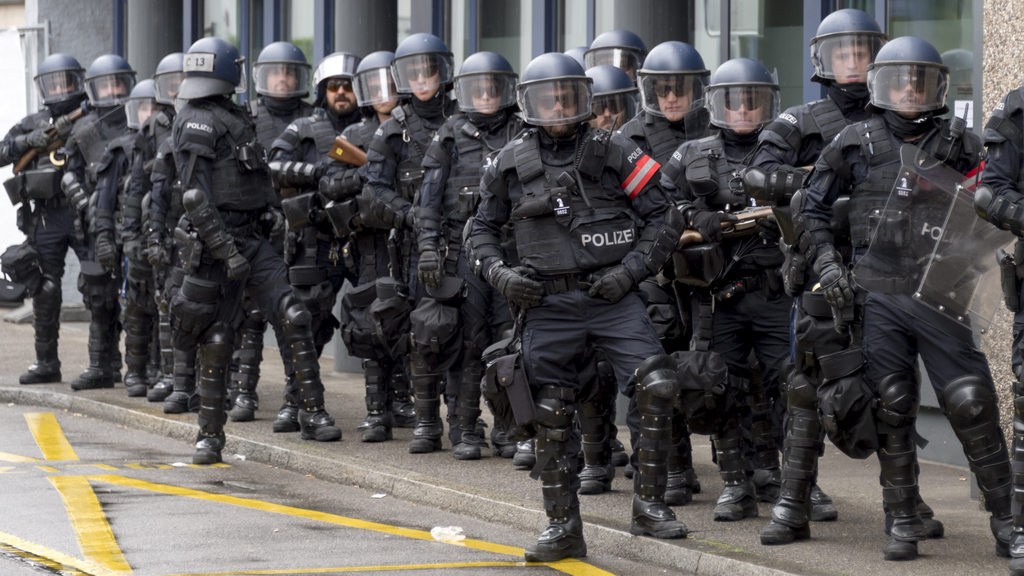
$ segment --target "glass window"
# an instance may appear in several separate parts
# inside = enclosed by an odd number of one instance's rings
[[[412,0],[398,0],[398,12],[397,25],[398,29],[396,46],[411,35],[411,15],[412,9],[411,4]]]
[[[471,48],[470,35],[472,28],[470,21],[470,17],[473,13],[471,4],[476,4],[477,0],[454,1],[451,6],[451,40],[449,47],[453,53],[453,59],[456,73],[467,56],[471,55]]]
[[[876,0],[836,0],[835,5],[836,10],[849,8],[856,9],[863,11],[874,17],[875,13]]]
[[[902,36],[914,36],[927,40],[935,46],[942,56],[943,61],[950,69],[950,88],[947,94],[947,105],[952,113],[962,117],[969,104],[970,110],[967,115],[968,128],[974,128],[974,112],[980,104],[981,90],[974,91],[972,81],[974,63],[973,44],[973,0],[935,0],[931,2],[920,2],[905,0],[889,0],[887,4],[888,36],[893,39]]]
[[[588,46],[587,37],[587,0],[559,0],[556,5],[557,15],[557,30],[556,49],[561,52],[575,47]]]
[[[793,10],[792,2],[784,0],[732,0],[730,7],[730,57],[744,57],[761,61],[770,71],[777,70],[781,94],[781,110],[803,103],[804,77],[802,64],[807,47],[803,40],[803,10]]]
[[[203,5],[203,37],[220,37],[238,47],[239,25],[239,0],[204,0]]]
[[[595,37],[610,30],[619,29],[629,30],[637,34],[643,41],[648,50],[663,42],[673,40],[685,42],[695,46],[701,54],[709,68],[713,69],[714,61],[700,44],[696,33],[694,21],[704,21],[697,19],[697,12],[704,13],[693,4],[704,4],[707,0],[697,0],[693,2],[684,2],[676,0],[595,0]]]
[[[281,36],[282,40],[290,42],[301,49],[310,65],[315,65],[313,58],[314,26],[314,0],[283,0],[281,8]]]
[[[532,2],[520,2],[520,0],[488,0],[478,8],[478,50],[495,52],[504,56],[519,74],[532,59],[531,33],[532,29]]]
[[[714,71],[721,63],[721,0],[697,0],[694,7],[695,11],[694,18],[696,24],[694,34],[694,46],[701,55],[708,69]]]

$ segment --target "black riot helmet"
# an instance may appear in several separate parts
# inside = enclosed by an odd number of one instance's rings
[[[164,57],[157,66],[153,79],[156,102],[172,106],[177,95],[184,77],[183,66],[184,53],[176,52]]]
[[[40,63],[34,78],[42,102],[47,105],[64,102],[80,96],[85,93],[84,82],[84,70],[79,62],[72,56],[61,53],[57,53],[49,56]]]
[[[653,115],[665,118],[671,122],[677,122],[694,110],[698,110],[704,106],[703,95],[710,74],[701,56],[694,47],[687,43],[676,41],[667,41],[658,45],[651,50],[638,73],[638,82],[643,109]]]
[[[564,51],[564,54],[571,56],[579,62],[582,67],[586,68],[585,61],[585,54],[589,48],[585,46],[581,46],[568,49],[569,50]]]
[[[361,107],[370,106],[399,98],[391,68],[391,64],[394,59],[394,53],[389,51],[378,51],[369,54],[361,61],[356,69],[354,85],[357,102]]]
[[[748,134],[773,121],[779,114],[780,91],[776,77],[760,62],[746,58],[734,58],[725,62],[716,70],[706,91],[705,102],[710,114],[710,120],[713,125],[742,134]]]
[[[453,55],[444,42],[436,36],[428,33],[416,33],[405,39],[397,48],[391,65],[398,92],[406,94],[412,94],[417,91],[438,88],[450,84],[453,79]]]
[[[132,90],[125,104],[125,112],[127,120],[127,128],[139,130],[147,119],[158,110],[159,103],[157,103],[154,82],[151,78],[139,82]]]
[[[636,115],[636,99],[637,89],[629,75],[621,69],[610,65],[598,65],[586,70],[586,75],[593,80],[593,94],[592,111],[595,119],[590,122],[600,128],[613,131],[619,128]]]
[[[545,53],[532,60],[525,69],[517,89],[517,100],[523,117],[526,122],[538,126],[559,126],[578,123],[590,119],[593,90],[593,80],[585,75],[584,69],[570,56],[560,53]]]
[[[815,36],[810,42],[810,53],[815,72],[811,80],[828,86],[834,81],[842,83],[865,82],[866,66],[872,62],[887,39],[874,18],[865,12],[855,9],[841,9],[830,14],[822,20]]]
[[[127,98],[135,84],[136,73],[122,57],[114,54],[106,54],[95,59],[85,72],[85,88],[91,105],[98,107],[108,107],[120,104]]]
[[[633,80],[636,76],[636,72],[644,62],[647,51],[645,44],[639,36],[629,30],[611,30],[600,35],[594,39],[584,57],[586,68],[601,65],[611,65],[622,69],[628,73]]]
[[[360,61],[358,56],[349,52],[335,52],[324,57],[317,65],[313,72],[312,81],[315,88],[315,95],[314,106],[320,106],[324,104],[328,88],[341,89],[353,91],[352,81]]]
[[[940,114],[946,112],[945,101],[949,85],[949,68],[944,64],[938,51],[932,44],[920,38],[905,36],[890,41],[879,51],[874,63],[868,67],[867,84],[871,95],[870,102],[866,108],[869,112],[879,113],[883,110],[892,110],[902,113],[920,113],[936,111]]]
[[[203,98],[215,95],[226,95],[245,92],[247,86],[244,61],[237,48],[226,40],[215,37],[206,37],[197,41],[190,47],[183,60],[183,68],[185,75],[177,98],[184,100]]]
[[[455,80],[455,89],[459,109],[464,112],[474,112],[482,114],[493,114],[504,108],[515,105],[516,100],[515,91],[518,76],[507,59],[497,53],[485,51],[476,53],[465,59]]]
[[[281,99],[303,97],[308,94],[311,69],[303,52],[291,42],[279,41],[267,45],[260,53],[253,67],[253,74],[256,91],[259,95]]]

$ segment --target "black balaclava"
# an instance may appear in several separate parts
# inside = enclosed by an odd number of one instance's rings
[[[468,112],[466,115],[472,124],[485,132],[491,132],[498,128],[506,123],[509,117],[509,108],[504,108],[493,114],[484,114],[477,112]]]
[[[270,113],[276,116],[289,116],[299,108],[301,100],[300,98],[287,98],[281,99],[270,97],[263,97],[262,101]]]
[[[448,83],[439,87],[438,90],[431,99],[425,102],[420,100],[413,95],[410,96],[409,101],[415,113],[423,119],[431,123],[439,124],[443,122],[437,122],[437,119],[442,118],[445,112],[446,106],[450,99],[447,94],[451,87]]]
[[[828,97],[835,102],[844,116],[848,116],[852,112],[863,110],[870,100],[870,95],[866,83],[859,83],[840,84],[833,81],[828,89]]]
[[[885,110],[884,115],[885,121],[894,134],[902,140],[920,136],[935,128],[934,116],[934,112],[925,112],[916,118],[912,119],[905,118],[894,111],[890,110]]]

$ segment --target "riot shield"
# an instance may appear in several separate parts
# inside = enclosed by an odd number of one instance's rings
[[[974,209],[973,190],[965,186],[965,177],[915,146],[905,144],[901,149],[901,169],[884,209],[871,214],[873,230],[868,251],[857,263],[853,271],[856,283],[870,292],[909,295],[924,308],[907,311],[925,321],[947,329],[949,320],[982,334],[986,332],[1001,300],[1000,274],[995,252],[1014,241],[1013,235],[998,229],[978,217]]]

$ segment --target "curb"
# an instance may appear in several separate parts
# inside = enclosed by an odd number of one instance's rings
[[[308,444],[285,448],[273,445],[262,439],[228,433],[225,452],[244,455],[247,459],[338,484],[355,485],[365,489],[384,492],[393,497],[490,522],[499,523],[527,533],[539,533],[547,524],[545,514],[536,503],[482,488],[451,482],[336,453]],[[692,538],[668,541],[630,536],[627,522],[584,514],[584,532],[588,547],[592,551],[703,576],[743,576],[822,575],[835,574],[750,552],[731,545]],[[159,416],[67,394],[14,387],[0,387],[0,402],[43,407],[69,411],[137,430],[158,434],[192,444],[199,427],[187,417]]]

